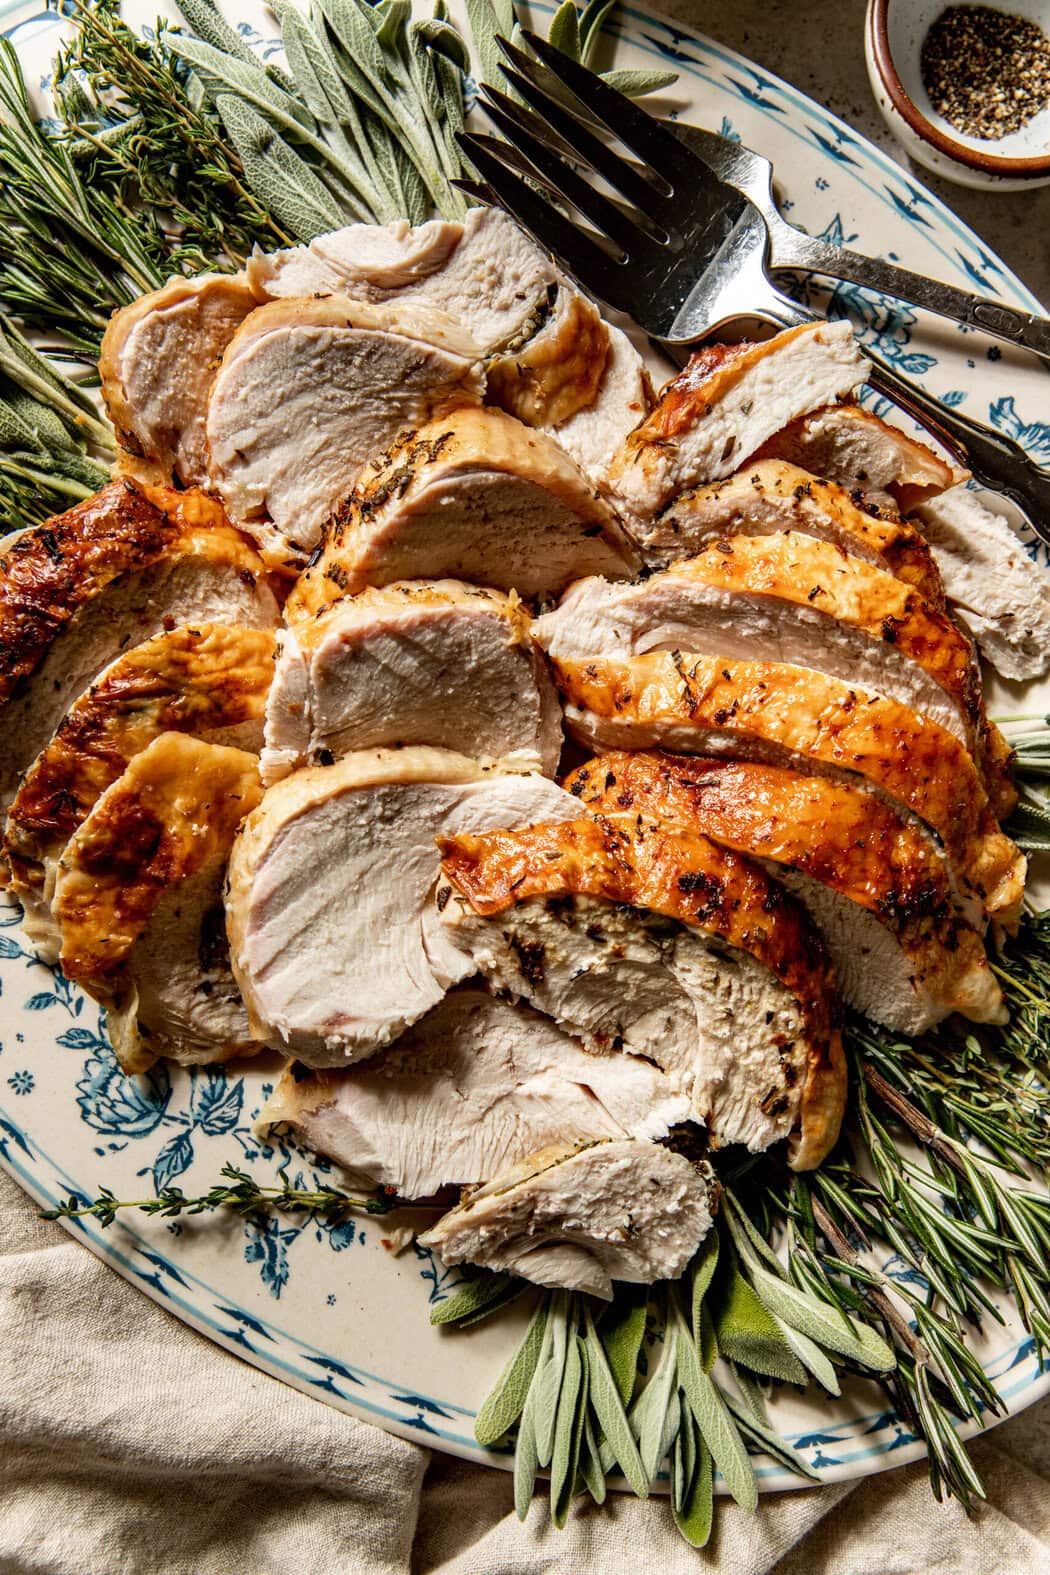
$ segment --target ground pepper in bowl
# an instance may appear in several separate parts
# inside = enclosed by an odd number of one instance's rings
[[[923,43],[920,60],[923,83],[935,111],[963,134],[995,141],[1019,130],[1050,103],[1050,39],[1033,21],[981,5],[954,5],[945,10],[932,24]]]

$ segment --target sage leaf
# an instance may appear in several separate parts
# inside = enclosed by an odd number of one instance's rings
[[[242,162],[247,183],[269,209],[279,224],[301,241],[307,242],[345,222],[346,217],[314,173],[264,118],[248,105],[232,95],[219,94],[214,102],[224,127]],[[368,217],[362,210],[358,217]]]
[[[579,60],[581,55],[581,42],[578,17],[575,0],[563,0],[551,20],[548,36],[550,43],[574,60]]]
[[[807,1382],[807,1371],[785,1338],[780,1326],[741,1273],[735,1253],[728,1253],[725,1269],[709,1299],[718,1349],[725,1358],[764,1375],[802,1386]]]
[[[525,1520],[533,1495],[539,1465],[535,1433],[535,1402],[530,1388],[519,1424],[515,1450],[513,1481],[515,1510],[519,1520]]]
[[[673,1322],[668,1322],[659,1363],[631,1411],[630,1418],[644,1472],[649,1483],[655,1478],[663,1455],[662,1445],[667,1415],[674,1389],[677,1367],[677,1331]]]
[[[602,79],[610,86],[629,97],[636,97],[659,91],[674,84],[679,79],[676,72],[657,69],[628,70],[618,69],[601,73]]]
[[[686,1541],[696,1548],[704,1548],[710,1537],[713,1521],[713,1471],[711,1454],[701,1437],[696,1442],[696,1460],[692,1484],[680,1509],[672,1501],[672,1511],[677,1528]]]
[[[619,1285],[616,1289],[613,1302],[602,1317],[600,1328],[601,1342],[622,1403],[626,1407],[631,1400],[636,1380],[639,1354],[645,1334],[648,1302],[648,1289]]]
[[[736,1401],[730,1393],[724,1393],[723,1397],[728,1409],[744,1435],[776,1461],[800,1476],[816,1481],[821,1480],[819,1474],[789,1445],[775,1432],[757,1420],[750,1409]]]
[[[475,1438],[484,1448],[494,1444],[506,1435],[521,1416],[537,1365],[545,1334],[548,1314],[546,1300],[541,1300],[534,1312],[524,1338],[480,1410],[475,1423]]]
[[[587,0],[580,18],[579,25],[581,52],[580,58],[584,65],[590,66],[600,38],[604,22],[618,0]]]
[[[563,1526],[575,1479],[581,1429],[584,1374],[584,1361],[578,1336],[573,1335],[568,1339],[558,1401],[551,1465],[550,1491],[553,1522],[559,1526]]]
[[[743,1440],[713,1380],[703,1371],[692,1340],[680,1339],[677,1346],[679,1380],[700,1432],[722,1474],[731,1495],[745,1509],[754,1509],[757,1504],[757,1489],[753,1472]]]
[[[580,1475],[595,1504],[603,1504],[608,1492],[605,1468],[601,1465],[600,1448],[594,1430],[589,1409],[584,1416],[584,1431],[580,1459]]]
[[[528,1282],[513,1278],[507,1286],[494,1298],[475,1310],[466,1314],[458,1320],[458,1326],[462,1331],[473,1327],[506,1308],[530,1289]]]
[[[176,0],[177,7],[197,37],[219,50],[254,67],[259,67],[257,58],[244,38],[229,25],[211,0]]]
[[[757,1265],[751,1269],[752,1284],[765,1306],[786,1324],[823,1346],[876,1371],[891,1371],[896,1365],[896,1358],[890,1347],[873,1330],[837,1310],[820,1303],[788,1282],[777,1278]]]
[[[502,57],[495,39],[503,29],[492,0],[466,0],[466,8],[480,79],[498,87],[504,85],[500,68]]]
[[[840,1395],[841,1391],[834,1365],[817,1344],[807,1336],[785,1324],[780,1323],[783,1334],[802,1364],[827,1392],[834,1396]]]
[[[413,25],[427,45],[446,59],[457,69],[465,73],[470,70],[470,54],[465,42],[458,30],[442,20],[434,19],[418,19]]]
[[[589,1385],[590,1404],[599,1423],[611,1456],[610,1463],[616,1462],[635,1494],[642,1499],[648,1496],[649,1482],[624,1410],[620,1391],[608,1361],[605,1349],[595,1327],[590,1308],[585,1306],[585,1335],[588,1351]]]
[[[681,1512],[688,1499],[692,1486],[697,1463],[697,1442],[695,1422],[689,1407],[679,1401],[680,1424],[673,1446],[671,1464],[672,1501],[675,1509]]]
[[[714,1277],[718,1265],[720,1250],[719,1232],[715,1227],[709,1231],[693,1261],[692,1270],[692,1323],[694,1340],[700,1344],[700,1313],[702,1304]]]
[[[457,1287],[452,1295],[431,1307],[430,1322],[436,1325],[458,1322],[464,1316],[479,1309],[500,1295],[512,1281],[508,1274],[481,1271]]]
[[[717,1339],[712,1316],[706,1304],[702,1304],[700,1309],[699,1328],[699,1336],[697,1348],[704,1373],[711,1373],[718,1355]]]
[[[773,1251],[756,1229],[745,1212],[727,1189],[723,1194],[723,1206],[722,1219],[744,1264],[749,1265],[754,1262],[764,1266],[772,1273],[782,1278],[786,1277],[783,1267]]]

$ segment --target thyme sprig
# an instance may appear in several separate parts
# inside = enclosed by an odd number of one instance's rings
[[[280,1186],[264,1186],[247,1173],[228,1163],[222,1167],[223,1181],[194,1196],[187,1196],[179,1186],[167,1186],[150,1199],[120,1200],[104,1187],[92,1201],[74,1194],[56,1208],[43,1212],[42,1217],[49,1220],[89,1217],[96,1219],[102,1228],[108,1228],[124,1210],[137,1210],[148,1216],[175,1217],[185,1214],[196,1215],[225,1210],[246,1218],[272,1209],[292,1214],[315,1213],[337,1223],[358,1212],[382,1214],[397,1206],[397,1200],[385,1192],[359,1195],[328,1187],[309,1189],[294,1187],[283,1170],[279,1172]]]

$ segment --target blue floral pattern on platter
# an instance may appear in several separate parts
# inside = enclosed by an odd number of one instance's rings
[[[475,1411],[505,1361],[518,1312],[464,1337],[429,1327],[428,1309],[446,1297],[459,1279],[418,1244],[397,1258],[383,1249],[383,1220],[365,1216],[334,1228],[314,1215],[276,1217],[263,1230],[245,1221],[125,1218],[103,1233],[92,1219],[69,1222],[71,1233],[173,1314],[258,1367],[328,1402],[416,1441],[505,1466],[506,1456],[478,1450],[471,1433]],[[283,1166],[297,1185],[331,1180],[333,1168],[274,1137],[261,1142],[252,1127],[278,1065],[194,1069],[160,1068],[130,1081],[119,1072],[97,1008],[34,954],[19,932],[17,910],[0,905],[0,1162],[44,1207],[109,1186],[119,1196],[143,1196],[168,1183],[203,1191],[229,1162],[270,1184]],[[611,24],[624,66],[670,61],[681,74],[674,112],[774,156],[784,179],[782,210],[811,233],[895,260],[1033,309],[1039,304],[965,225],[888,157],[790,86],[711,40],[626,5]],[[800,299],[853,322],[860,336],[901,371],[1017,439],[1041,461],[1050,461],[1046,368],[977,334],[939,324],[868,290],[801,279],[793,286]],[[778,1397],[772,1411],[781,1432],[827,1480],[844,1480],[917,1457],[922,1446],[873,1385],[857,1379],[834,1404],[822,1396]],[[45,93],[58,29],[73,9],[72,0],[0,0],[0,24],[17,45],[30,81]],[[981,1357],[1012,1410],[1028,1404],[1050,1386],[1029,1339],[1015,1322],[985,1331]],[[272,19],[255,0],[226,9],[245,41],[269,59],[276,49]],[[168,7],[153,0],[125,0],[125,15],[144,30]],[[799,1480],[763,1458],[757,1472],[765,1490],[800,1486]],[[882,1266],[891,1277],[903,1269],[892,1257]],[[1044,693],[1032,705],[1050,709]]]

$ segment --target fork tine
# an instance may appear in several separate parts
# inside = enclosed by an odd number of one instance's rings
[[[671,132],[667,131],[657,120],[585,67],[576,62],[531,30],[523,30],[523,37],[539,59],[579,101],[658,175],[673,185],[672,175],[687,181],[696,179],[698,161]],[[499,37],[498,42],[504,53],[508,53],[505,40]]]
[[[504,54],[521,68],[516,70],[506,64],[501,68],[509,82],[561,140],[571,148],[577,157],[587,163],[648,218],[656,220],[663,194],[633,166],[566,109],[560,105],[526,73],[535,64],[512,44],[501,41]]]
[[[501,203],[523,226],[543,249],[553,254],[583,289],[598,296],[615,309],[626,310],[620,287],[620,265],[594,241],[530,187],[523,178],[508,168],[503,158],[504,143],[480,134],[459,132],[455,140]]]
[[[596,190],[569,164],[547,144],[533,135],[525,120],[528,110],[522,115],[511,99],[487,86],[483,106],[488,115],[518,151],[523,154],[555,192],[561,194],[600,231],[616,244],[627,257],[636,257],[641,250],[652,249],[653,244],[632,219],[606,197]]]

